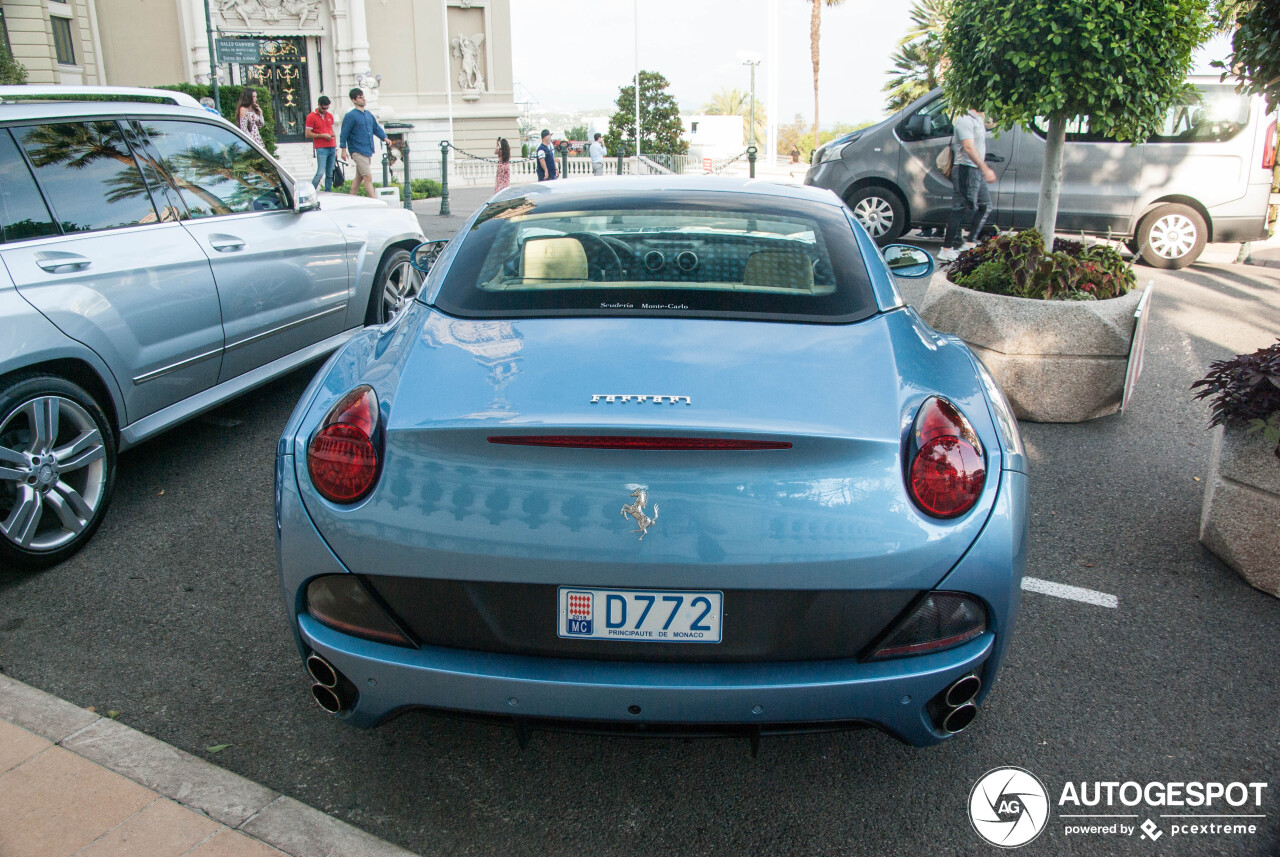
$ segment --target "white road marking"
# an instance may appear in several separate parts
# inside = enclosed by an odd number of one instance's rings
[[[1089,589],[1062,584],[1024,576],[1021,584],[1023,590],[1035,592],[1060,598],[1078,601],[1114,609],[1118,608],[1118,597],[1113,595]]]

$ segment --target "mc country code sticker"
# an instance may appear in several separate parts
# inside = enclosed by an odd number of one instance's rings
[[[560,587],[558,591],[559,612],[558,635],[564,638],[608,640],[630,642],[720,643],[723,593],[718,591],[622,590]]]

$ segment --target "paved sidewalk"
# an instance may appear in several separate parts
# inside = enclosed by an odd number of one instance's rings
[[[337,819],[114,721],[0,674],[0,857],[314,857],[414,857],[411,853],[376,838]]]
[[[450,188],[450,216],[445,217],[439,216],[440,198],[413,201],[413,209],[428,239],[450,238],[460,230],[466,221],[493,193],[492,187],[487,186]]]

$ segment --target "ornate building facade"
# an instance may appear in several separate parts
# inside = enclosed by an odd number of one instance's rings
[[[447,138],[463,149],[489,155],[499,135],[518,141],[511,58],[510,0],[206,0],[216,37],[257,42],[258,63],[223,62],[218,66],[221,83],[256,83],[271,91],[280,159],[297,175],[306,176],[311,155],[302,130],[305,117],[321,94],[329,95],[339,116],[349,108],[348,90],[358,85],[367,91],[369,107],[381,121],[412,124],[404,133],[414,157],[439,161],[438,142]],[[6,38],[16,59],[27,67],[29,83],[96,84],[148,86],[183,82],[208,83],[210,69],[205,0],[0,0],[0,38]]]

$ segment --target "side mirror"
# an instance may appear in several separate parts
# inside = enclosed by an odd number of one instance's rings
[[[930,276],[935,268],[934,260],[926,251],[914,246],[902,244],[885,245],[881,250],[884,260],[890,271],[895,277],[915,279]]]
[[[410,264],[417,270],[425,274],[429,273],[431,267],[435,262],[444,248],[448,243],[448,239],[438,239],[421,243],[411,251]]]
[[[309,181],[299,181],[294,184],[293,191],[293,210],[298,213],[319,209],[320,203],[317,191]]]

